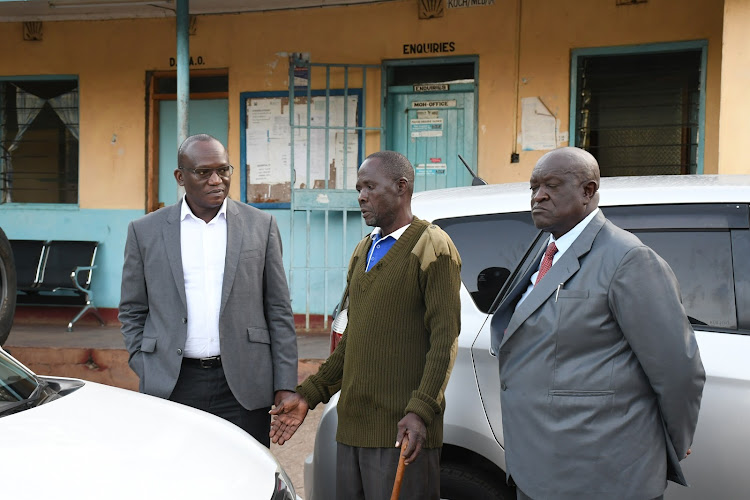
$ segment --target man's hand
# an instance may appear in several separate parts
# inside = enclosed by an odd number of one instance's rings
[[[278,407],[283,400],[294,394],[294,391],[282,390],[275,392],[274,402],[274,406]]]
[[[692,449],[688,449],[684,458],[686,458],[692,453],[691,450]]]
[[[398,422],[398,433],[395,447],[399,448],[404,437],[408,437],[408,445],[403,454],[405,458],[405,464],[408,465],[414,461],[420,453],[426,438],[426,427],[422,419],[414,413],[410,412]]]
[[[269,413],[274,416],[271,426],[271,430],[269,434],[273,443],[282,445],[291,438],[298,428],[303,422],[309,410],[309,406],[305,399],[297,393],[292,392],[284,399],[276,403],[274,408]],[[287,391],[278,391],[281,392],[289,392]]]

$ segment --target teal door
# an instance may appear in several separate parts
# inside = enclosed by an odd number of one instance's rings
[[[474,90],[472,84],[453,84],[450,92],[413,92],[413,86],[389,87],[387,103],[388,125],[386,144],[388,148],[403,153],[415,166],[415,191],[422,191],[450,187],[471,185],[472,178],[458,158],[459,153],[474,169],[476,146]]]
[[[177,122],[176,101],[162,100],[159,104],[159,177],[158,192],[159,202],[168,205],[174,204],[178,199],[178,188],[174,175],[177,164]],[[191,100],[189,106],[189,134],[207,133],[217,138],[226,146],[228,135],[228,99],[210,99],[208,100]]]

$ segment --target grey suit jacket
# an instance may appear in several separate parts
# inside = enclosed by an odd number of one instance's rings
[[[281,242],[275,219],[269,214],[247,205],[227,200],[227,244],[219,323],[222,364],[230,388],[242,406],[250,410],[273,405],[274,391],[294,389],[297,383],[297,345],[288,287],[282,262]],[[186,303],[180,239],[180,211],[181,201],[129,223],[125,252],[119,317],[126,346],[130,354],[129,364],[139,377],[141,392],[168,399],[174,388],[180,371],[189,318]]]
[[[492,320],[492,351],[498,354],[507,470],[523,492],[535,499],[651,499],[663,494],[668,478],[685,485],[679,462],[690,446],[696,426],[705,376],[695,337],[683,307],[676,278],[666,262],[633,235],[611,224],[600,211],[516,310],[516,304],[538,266],[543,250],[525,263],[507,298],[501,303]]]

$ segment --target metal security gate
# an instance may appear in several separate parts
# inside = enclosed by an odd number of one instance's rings
[[[361,217],[355,188],[357,169],[365,157],[366,145],[371,144],[372,151],[379,147],[384,131],[383,126],[367,126],[367,108],[379,107],[380,97],[381,65],[371,65],[312,63],[299,53],[290,57],[289,78],[290,155],[291,179],[291,239],[289,279],[293,297],[300,296],[299,290],[304,287],[305,307],[305,328],[310,329],[310,314],[322,312],[324,329],[328,327],[328,317],[343,292],[350,255],[358,241],[369,231]]]

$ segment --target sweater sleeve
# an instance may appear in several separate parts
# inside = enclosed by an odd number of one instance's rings
[[[317,373],[310,376],[297,386],[296,391],[303,396],[312,410],[319,403],[327,403],[333,394],[338,390],[342,378],[348,328],[343,334],[342,338],[334,351],[320,367]]]
[[[425,233],[430,241],[418,253],[421,267],[420,278],[425,304],[425,324],[429,333],[430,346],[426,356],[425,366],[418,389],[414,391],[403,413],[414,412],[429,426],[435,415],[442,413],[444,392],[457,354],[457,341],[460,330],[460,275],[461,261],[457,249],[446,233],[432,225]]]

